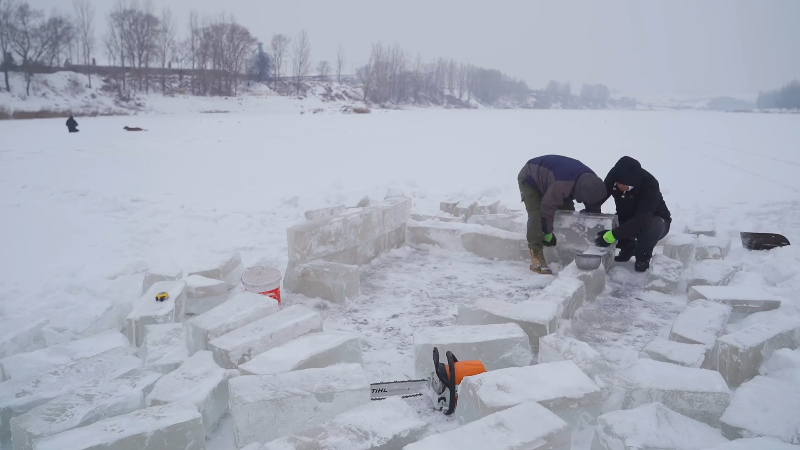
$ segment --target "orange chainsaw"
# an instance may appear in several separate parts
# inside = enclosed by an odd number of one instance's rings
[[[371,384],[371,390],[372,400],[382,400],[392,396],[400,396],[404,398],[423,396],[426,390],[435,407],[446,415],[450,415],[455,411],[458,395],[458,387],[465,377],[476,375],[486,372],[484,364],[480,360],[464,361],[459,361],[451,351],[446,352],[447,363],[440,362],[438,348],[433,348],[433,354],[434,370],[428,378],[423,379],[377,383]]]

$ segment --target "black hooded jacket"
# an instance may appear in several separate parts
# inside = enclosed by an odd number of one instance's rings
[[[75,129],[78,125],[77,121],[71,116],[70,116],[66,123],[66,127],[67,126],[69,130],[71,130]]]
[[[617,212],[620,222],[620,226],[611,231],[618,240],[636,238],[644,227],[648,225],[653,216],[663,217],[667,224],[671,223],[671,215],[660,191],[659,183],[650,173],[643,169],[638,161],[625,155],[618,161],[605,178],[605,184],[609,195],[613,197],[616,205]],[[621,192],[616,186],[617,182],[634,187],[626,193]]]

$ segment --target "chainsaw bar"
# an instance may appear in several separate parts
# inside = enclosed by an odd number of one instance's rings
[[[383,400],[389,397],[400,396],[403,398],[417,397],[423,395],[423,391],[428,383],[428,379],[413,380],[384,382],[371,384],[371,400]]]

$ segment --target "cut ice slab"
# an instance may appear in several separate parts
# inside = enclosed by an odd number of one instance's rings
[[[759,376],[737,388],[731,403],[721,420],[723,434],[730,439],[765,436],[779,439],[787,443],[800,445],[800,386],[794,383],[767,377]]]
[[[228,297],[228,286],[224,281],[208,278],[198,275],[192,275],[186,278],[187,286],[186,309],[186,314],[198,315],[208,311],[224,303]]]
[[[434,347],[438,348],[440,357],[444,357],[447,351],[451,351],[460,361],[480,360],[488,371],[510,367],[526,366],[530,364],[532,360],[531,348],[528,335],[515,322],[505,324],[466,326],[437,327],[418,330],[414,333],[414,353],[416,377],[423,378],[429,375],[433,370],[433,361],[432,357]]]
[[[142,290],[141,294],[144,295],[155,283],[165,281],[175,281],[180,280],[183,276],[183,270],[179,271],[170,272],[166,271],[152,271],[145,273],[143,280],[142,286]]]
[[[704,300],[696,300],[689,303],[685,309],[678,316],[672,327],[669,339],[678,342],[690,344],[701,344],[709,348],[713,348],[718,337],[722,334],[732,310],[728,305]]]
[[[610,412],[598,417],[591,450],[700,450],[717,446],[728,442],[717,429],[680,414],[659,403],[650,403],[631,410]]]
[[[700,225],[693,225],[685,227],[684,233],[694,235],[699,237],[702,236],[715,237],[717,233],[714,224],[702,224]]]
[[[501,300],[487,300],[479,301],[472,305],[460,305],[458,311],[458,324],[463,326],[468,325],[485,325],[511,323],[519,325],[528,337],[531,348],[535,352],[539,352],[539,341],[541,337],[555,332],[558,326],[558,307],[554,302],[532,300],[519,303],[512,303]]]
[[[344,363],[362,363],[361,341],[358,334],[344,332],[322,332],[305,335],[259,355],[238,367],[243,375],[264,375],[313,368],[321,368]]]
[[[514,213],[508,213],[504,214],[476,215],[470,217],[466,223],[473,224],[483,225],[511,232],[525,234],[527,231],[527,218],[524,214]]]
[[[246,292],[236,296],[219,306],[188,321],[190,348],[192,353],[208,349],[207,344],[212,340],[267,316],[278,312],[280,308],[277,302],[254,293]]]
[[[339,205],[331,207],[327,207],[313,210],[305,211],[304,215],[306,219],[310,221],[314,220],[331,218],[340,214],[343,214],[346,210],[346,206],[342,204],[343,205]]]
[[[611,230],[615,228],[620,224],[616,215],[602,214],[583,213],[568,211],[556,211],[554,219],[554,232],[558,242],[558,246],[579,250],[584,250],[593,246],[598,233],[604,230]]]
[[[677,412],[713,426],[717,426],[720,418],[729,404],[731,396],[730,390],[718,372],[709,370],[685,367],[648,359],[640,359],[631,367],[615,373],[611,379],[612,386],[621,389],[624,393],[622,409],[630,409],[654,402],[660,402]]]
[[[785,443],[785,442],[772,438],[762,437],[755,438],[750,438],[738,439],[712,448],[702,449],[705,450],[797,450],[797,446]]]
[[[649,359],[694,368],[701,368],[706,358],[707,347],[699,344],[688,344],[662,339],[655,339],[642,349],[639,354],[639,358]]]
[[[577,263],[574,261],[558,273],[558,277],[566,277],[578,279],[585,284],[586,294],[586,300],[591,301],[598,297],[605,290],[606,284],[606,268],[601,264],[597,269],[591,270],[585,270],[578,268]]]
[[[254,442],[266,442],[307,429],[344,412],[371,402],[370,397],[369,383],[361,366],[357,364],[343,364],[321,369],[309,369],[262,376],[242,376],[231,379],[229,383],[230,395],[230,411],[233,418],[236,445],[241,448]]]
[[[5,358],[20,353],[30,352],[48,347],[43,333],[43,329],[48,323],[48,319],[42,319],[31,323],[23,325],[6,333],[0,337],[0,358]]]
[[[645,290],[660,292],[666,294],[672,294],[677,291],[683,269],[683,264],[679,261],[673,259],[663,255],[655,255],[652,259],[650,268],[647,272],[647,277],[645,286]]]
[[[535,402],[528,402],[491,415],[449,431],[432,435],[418,442],[406,446],[403,450],[456,450],[475,449],[508,450],[569,450],[571,446],[571,435],[569,427],[565,421]]]
[[[92,357],[80,359],[68,364],[54,367],[22,377],[0,383],[0,419],[2,423],[0,430],[0,440],[5,441],[10,438],[10,421],[13,417],[21,415],[38,406],[52,399],[65,394],[95,380],[114,378],[142,365],[141,361],[132,349],[126,348],[116,348]]]
[[[3,381],[24,376],[49,369],[56,366],[70,363],[78,359],[94,356],[115,348],[124,348],[130,345],[126,337],[118,332],[110,331],[86,338],[26,353],[20,353],[0,360],[0,371]]]
[[[698,286],[726,286],[731,282],[735,274],[742,270],[742,266],[727,261],[717,260],[705,260],[695,263],[691,268],[687,276],[687,292],[691,287]]]
[[[428,424],[420,419],[417,413],[406,402],[399,398],[389,398],[383,401],[376,401],[350,410],[311,428],[278,439],[264,445],[262,450],[377,450],[400,449],[423,438],[427,430]]]
[[[202,417],[192,403],[177,402],[144,409],[100,421],[84,427],[74,429],[45,438],[37,443],[36,450],[159,450],[170,449],[193,450],[205,450]]]
[[[465,378],[460,385],[458,403],[456,414],[460,423],[469,423],[526,402],[534,401],[555,412],[564,412],[576,408],[600,405],[602,398],[602,391],[573,361],[561,361],[524,367],[496,370]]]
[[[15,450],[34,450],[39,439],[79,427],[85,426],[103,419],[129,413],[145,407],[145,397],[162,375],[142,368],[137,368],[110,380],[95,380],[67,394],[58,397],[26,413],[11,420],[11,433]]]
[[[731,248],[731,239],[720,237],[712,237],[701,235],[698,239],[695,251],[695,260],[720,259],[725,259],[729,253]]]
[[[759,374],[793,383],[800,386],[800,349],[793,350],[787,349],[781,349],[774,352],[768,360],[762,364],[759,370]]]
[[[208,347],[213,352],[215,360],[223,367],[232,369],[271,349],[282,345],[294,339],[309,333],[321,332],[323,330],[322,317],[316,312],[300,305],[293,305],[274,314],[265,317],[236,330],[210,341]]]
[[[532,296],[532,300],[551,302],[557,306],[560,317],[564,319],[572,319],[577,311],[582,307],[586,299],[587,293],[585,284],[579,278],[559,277],[539,292]]]
[[[202,416],[206,436],[210,437],[224,414],[228,407],[228,380],[234,375],[233,371],[222,369],[215,362],[211,353],[207,351],[197,352],[176,370],[166,375],[157,382],[153,390],[146,398],[147,407],[166,404],[178,401],[188,401],[195,405]]]
[[[568,360],[572,361],[580,367],[589,377],[593,378],[598,375],[612,372],[613,368],[610,364],[598,351],[594,349],[588,344],[579,340],[558,334],[550,334],[539,339],[539,344],[538,363],[549,363]]]
[[[284,289],[288,292],[305,295],[310,298],[319,298],[336,303],[343,304],[349,300],[357,298],[360,294],[360,274],[358,265],[316,260],[304,263],[298,263],[290,262],[287,267],[284,282]]]
[[[140,299],[126,319],[127,332],[128,340],[138,348],[143,344],[147,325],[182,322],[184,316],[186,296],[186,281],[167,281],[155,283]],[[156,301],[156,295],[161,292],[166,292],[170,295],[165,301]]]
[[[517,261],[525,260],[530,257],[524,234],[513,233],[495,229],[489,229],[491,233],[483,232],[468,232],[461,235],[462,244],[465,250],[471,253],[481,257],[494,260]]]
[[[663,255],[678,261],[685,265],[689,264],[694,256],[695,249],[697,245],[697,236],[690,234],[684,234],[680,235],[676,235],[671,237],[665,242],[663,250]]]
[[[754,286],[694,286],[688,289],[688,296],[689,300],[694,300],[703,299],[726,304],[732,308],[733,312],[750,313],[773,310],[779,308],[785,299],[770,294],[760,287]]]
[[[238,252],[230,256],[220,257],[217,265],[212,267],[207,267],[200,270],[190,271],[187,276],[197,275],[218,280],[225,281],[229,288],[235,287],[241,284],[240,277],[244,270],[241,256]]]
[[[142,355],[145,365],[160,373],[165,374],[169,373],[177,369],[185,360],[189,358],[189,352],[187,344],[187,336],[186,329],[183,324],[161,324],[157,325],[147,325],[146,332],[145,342],[142,348]]]

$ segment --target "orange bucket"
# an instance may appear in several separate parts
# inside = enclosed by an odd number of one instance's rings
[[[280,288],[282,277],[281,272],[276,269],[267,267],[257,266],[245,270],[241,275],[241,279],[246,291],[266,296],[277,300],[281,305],[281,293]]]

